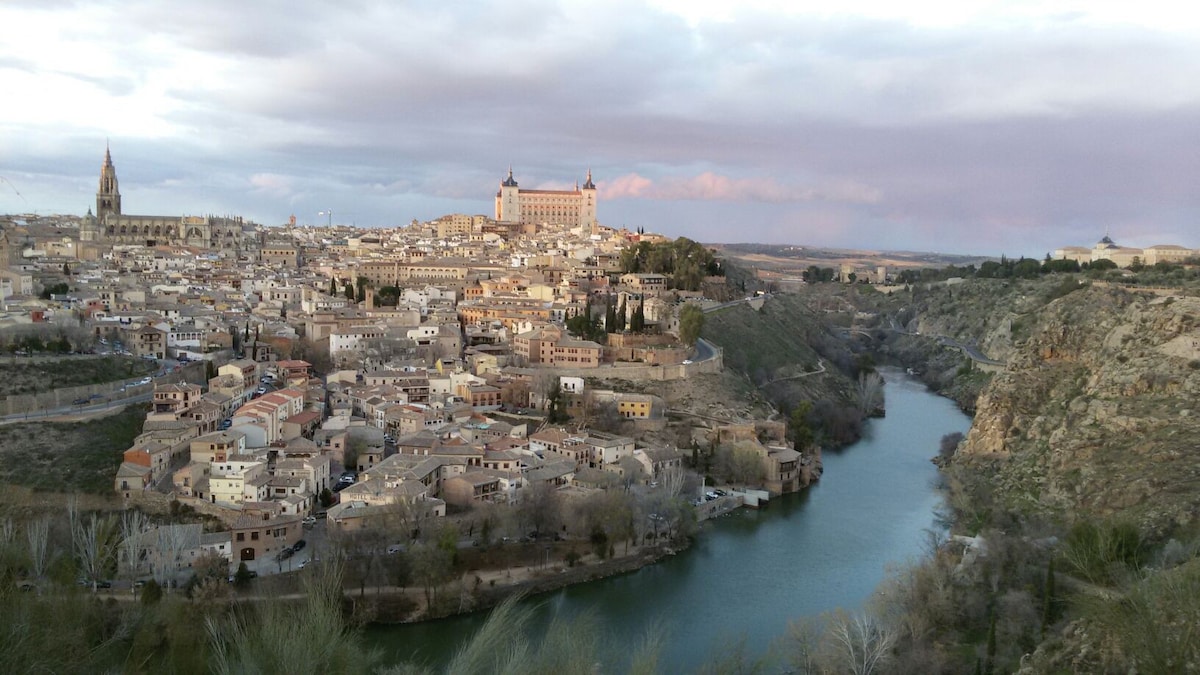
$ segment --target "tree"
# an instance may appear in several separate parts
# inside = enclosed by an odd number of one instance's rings
[[[69,263],[65,262],[64,261],[63,268],[63,272],[64,276],[70,277],[71,275],[71,271],[69,265]]]
[[[101,518],[93,512],[87,520],[77,519],[73,531],[74,548],[79,567],[92,585],[93,591],[97,589],[97,583],[108,573],[115,551],[115,529],[112,518]]]
[[[517,514],[521,524],[530,527],[533,531],[541,534],[555,532],[562,525],[562,498],[556,487],[545,482],[541,482],[522,490],[520,501],[517,506]]]
[[[246,588],[250,583],[252,578],[249,568],[243,560],[239,564],[234,576],[234,581],[235,587],[242,589]]]
[[[344,294],[347,299],[353,301],[355,300],[355,290],[353,286],[350,282],[346,282],[343,288]]]
[[[120,529],[121,538],[120,547],[120,561],[128,578],[132,581],[137,578],[141,559],[142,545],[142,537],[149,528],[149,520],[144,513],[135,509],[130,509],[123,512],[121,516]]]
[[[556,380],[548,388],[546,393],[547,407],[547,422],[550,424],[559,424],[567,421],[571,418],[567,412],[566,398]]]
[[[680,311],[679,326],[679,335],[681,342],[688,346],[694,345],[702,330],[705,322],[705,316],[702,309],[698,305],[689,303],[685,305]]]
[[[441,585],[453,577],[453,561],[450,553],[440,546],[429,542],[419,542],[411,547],[409,554],[412,567],[412,575],[414,580],[421,584],[424,590],[427,608],[432,609],[437,597],[437,591]]]
[[[892,648],[897,638],[895,631],[871,616],[860,614],[850,616],[840,610],[834,614],[827,635],[838,657],[837,671],[846,671],[856,675],[869,675],[880,671],[890,658]]]
[[[336,278],[330,278],[329,295],[332,296],[337,296],[337,287]]]
[[[714,460],[716,472],[727,481],[732,484],[743,485],[760,484],[765,476],[765,466],[762,457],[753,445],[749,443],[742,442],[718,447]]]
[[[882,377],[876,372],[869,372],[863,371],[859,373],[855,391],[860,414],[864,417],[873,415],[883,407],[883,392],[884,382]]]
[[[812,410],[812,404],[808,401],[802,401],[792,410],[787,430],[788,437],[792,440],[794,450],[804,453],[814,442],[814,433],[808,421],[808,416]]]
[[[620,304],[616,312],[615,319],[615,332],[620,332],[624,331],[626,327],[627,311],[627,301],[625,297],[622,297]]]
[[[27,525],[26,532],[29,549],[30,570],[35,578],[39,580],[45,575],[49,559],[48,541],[49,537],[50,522],[48,517],[41,517],[34,520]]]

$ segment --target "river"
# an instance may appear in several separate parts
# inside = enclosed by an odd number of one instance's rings
[[[764,655],[785,631],[790,619],[815,616],[838,607],[853,610],[863,605],[889,568],[920,556],[926,531],[934,526],[933,513],[940,499],[935,486],[937,471],[931,462],[943,434],[967,431],[971,422],[951,401],[937,396],[898,370],[884,370],[887,417],[869,421],[863,439],[846,449],[824,453],[824,476],[805,492],[778,498],[762,511],[743,509],[704,525],[692,547],[683,553],[627,575],[574,586],[529,600],[568,617],[582,611],[594,611],[617,653],[627,657],[651,623],[660,619],[667,632],[659,662],[664,672],[693,672],[715,654],[741,641],[748,656]],[[439,664],[480,625],[485,615],[477,614],[412,625],[374,628],[368,632],[368,644],[385,649],[390,661],[408,658]],[[607,672],[623,672],[621,656],[615,656]]]

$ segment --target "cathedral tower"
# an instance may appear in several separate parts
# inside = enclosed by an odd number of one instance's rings
[[[115,169],[111,159],[109,148],[106,145],[106,153],[99,180],[99,186],[96,198],[96,219],[103,223],[109,214],[121,215],[121,201]]]

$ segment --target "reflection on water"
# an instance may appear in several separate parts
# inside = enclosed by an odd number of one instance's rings
[[[824,453],[824,475],[819,483],[803,493],[773,500],[765,511],[743,509],[705,525],[696,542],[687,552],[625,576],[575,586],[529,600],[542,605],[545,613],[593,611],[613,641],[614,653],[628,655],[654,620],[661,620],[668,635],[660,663],[672,670],[694,670],[717,648],[743,638],[748,654],[762,654],[786,629],[788,620],[838,608],[859,608],[884,576],[887,567],[919,556],[925,530],[933,527],[933,512],[940,499],[933,488],[937,474],[931,462],[943,434],[967,431],[971,421],[948,400],[936,396],[898,371],[886,370],[887,417],[870,421],[863,439],[847,449]],[[369,631],[369,642],[397,658],[417,657],[430,663],[442,663],[483,620],[482,614],[414,625],[376,628]]]

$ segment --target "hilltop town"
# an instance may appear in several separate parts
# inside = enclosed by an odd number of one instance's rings
[[[707,403],[699,426],[668,427],[665,390],[722,372],[722,350],[698,337],[707,310],[757,300],[734,295],[713,252],[689,240],[602,226],[596,218],[598,197],[589,172],[583,185],[567,191],[521,190],[510,169],[495,195],[495,217],[456,214],[392,229],[363,229],[334,224],[261,226],[237,217],[128,215],[123,211],[114,162],[106,151],[94,210],[83,216],[11,216],[0,231],[4,350],[15,358],[140,358],[150,374],[74,387],[46,381],[35,394],[9,396],[1,413],[11,418],[81,418],[148,402],[145,421],[111,480],[122,504],[165,514],[185,507],[205,520],[141,536],[145,563],[141,572],[166,584],[208,556],[263,574],[299,568],[333,546],[370,536],[378,553],[403,549],[442,520],[452,522],[464,546],[507,540],[595,541],[598,526],[606,540],[652,543],[679,536],[693,520],[803,487],[820,473],[817,449],[792,449],[782,423],[758,424],[744,415],[713,420]],[[636,526],[599,524],[574,512],[614,492]],[[683,470],[702,444],[710,455],[720,442],[735,444],[743,463]],[[736,494],[704,483],[714,477],[743,489]]]

